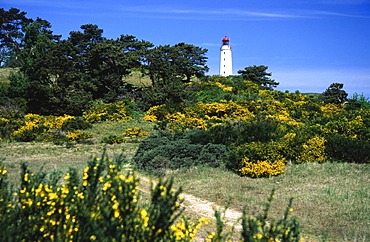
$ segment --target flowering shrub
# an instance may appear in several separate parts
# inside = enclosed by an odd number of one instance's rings
[[[143,119],[150,122],[162,121],[168,112],[167,107],[164,103],[163,105],[154,106],[149,109],[146,113],[146,115]]]
[[[267,143],[257,142],[252,142],[237,146],[231,146],[230,148],[231,150],[229,156],[229,166],[240,174],[252,177],[268,177],[280,174],[284,172],[286,160],[279,152],[280,148],[278,142],[271,142]]]
[[[12,117],[1,117],[0,115],[0,138],[5,139],[9,139],[12,133],[16,130],[20,128],[22,124],[22,121],[16,118]]]
[[[134,138],[140,137],[138,138],[143,138],[149,135],[149,133],[145,131],[144,132],[141,128],[137,127],[133,127],[135,128],[130,128],[126,129],[124,133],[123,132],[123,136]]]
[[[70,168],[64,177],[64,182],[60,182],[61,176],[56,172],[48,174],[44,173],[33,174],[23,163],[20,187],[12,191],[7,182],[8,171],[0,161],[0,228],[2,232],[2,237],[10,241],[157,241],[194,241],[197,237],[197,232],[203,225],[210,222],[210,218],[201,218],[194,222],[185,217],[179,218],[183,210],[181,205],[185,198],[181,194],[181,189],[174,189],[172,180],[160,179],[156,185],[152,184],[149,202],[140,202],[139,180],[131,170],[124,175],[122,157],[115,160],[111,160],[103,154],[101,158],[92,158],[82,173],[82,178],[78,177],[76,169]],[[274,190],[269,197],[263,214],[249,215],[245,212],[241,218],[243,227],[240,236],[240,240],[247,241],[299,241],[300,232],[299,223],[294,217],[287,217],[292,210],[292,198],[290,201],[282,219],[278,220],[268,218],[268,213],[273,196]],[[208,236],[206,241],[225,241],[232,238],[232,233],[224,234],[223,229],[225,224],[222,220],[220,212],[216,210],[215,214],[217,226],[215,232],[207,231]]]
[[[98,103],[92,106],[87,112],[83,112],[83,116],[87,122],[92,123],[97,123],[105,121],[118,121],[122,122],[127,120],[130,119],[127,108],[124,102],[122,101],[117,101],[119,102],[106,104],[104,103]]]
[[[34,124],[42,124],[49,127],[53,129],[61,129],[64,123],[72,119],[74,119],[74,116],[66,115],[66,114],[63,116],[53,116],[51,115],[47,116],[43,116],[36,114],[28,114],[24,116],[25,120]]]
[[[323,113],[323,115],[329,117],[334,115],[343,113],[345,111],[344,107],[345,106],[341,104],[337,104],[329,103],[321,107],[321,109]]]
[[[199,102],[191,106],[184,108],[183,112],[172,112],[169,110],[162,108],[165,106],[157,106],[148,110],[144,120],[149,121],[166,121],[169,130],[183,130],[196,128],[197,129],[207,129],[215,125],[237,119],[245,121],[251,121],[254,117],[253,113],[243,106],[243,103],[239,103],[231,101],[222,100],[222,101],[215,103],[203,103]]]
[[[127,129],[126,130],[122,135],[111,135],[107,137],[103,138],[101,142],[104,143],[113,144],[117,144],[124,143],[131,140],[131,142],[138,142],[137,138],[143,138],[149,135],[149,133],[144,131],[141,130],[143,129],[136,127]]]
[[[253,178],[262,177],[269,177],[273,176],[278,175],[284,172],[285,164],[285,159],[271,161],[267,161],[267,160],[263,161],[249,162],[249,158],[246,157],[242,159],[243,166],[239,171],[241,175],[244,175],[249,176]]]
[[[303,149],[298,160],[296,162],[300,163],[305,162],[313,162],[318,161],[316,162],[321,162],[325,161],[326,157],[325,146],[325,142],[326,142],[325,138],[316,136],[308,140],[307,141],[306,143],[302,145]]]
[[[66,136],[70,141],[79,142],[77,141],[85,140],[92,137],[92,134],[88,133],[89,132],[84,132],[80,130],[74,130],[76,131],[71,132],[73,131],[68,131],[68,134]]]
[[[101,142],[103,143],[114,144],[119,144],[124,143],[126,142],[126,138],[122,135],[110,135],[110,136],[103,138]]]
[[[138,183],[139,179],[130,171],[125,175],[121,174],[123,162],[113,161],[102,155],[102,158],[93,158],[84,170],[82,180],[78,179],[76,170],[72,169],[64,176],[65,183],[56,183],[59,179],[52,173],[50,179],[46,179],[45,174],[32,174],[24,164],[23,166],[21,186],[15,193],[9,192],[4,184],[7,173],[5,167],[0,163],[0,225],[3,238],[16,241],[87,241],[91,240],[104,241],[172,241],[178,240],[189,241],[194,237],[196,232],[203,220],[196,223],[183,225],[183,221],[175,222],[182,210],[180,205],[184,199],[180,196],[181,190],[173,190],[172,180],[160,180],[157,185],[153,185],[151,193],[151,204],[144,206],[139,202]]]
[[[49,128],[47,126],[40,124],[36,124],[30,121],[26,121],[23,127],[22,125],[18,130],[14,131],[12,135],[11,134],[11,138],[17,141],[26,142],[34,141],[35,140],[48,132]]]
[[[27,142],[38,140],[44,142],[62,142],[66,141],[66,138],[71,141],[79,142],[88,139],[93,135],[75,128],[87,128],[91,126],[80,118],[68,115],[60,116],[43,116],[36,114],[28,114],[24,116],[25,120],[20,128],[16,130],[12,133],[11,138],[18,141]]]

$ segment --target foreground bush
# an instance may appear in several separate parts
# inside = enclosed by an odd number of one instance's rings
[[[22,178],[20,186],[14,194],[6,184],[7,170],[0,164],[0,228],[2,232],[2,239],[6,238],[10,241],[87,241],[93,240],[102,241],[152,241],[175,240],[178,233],[189,235],[183,239],[190,240],[195,233],[195,228],[188,226],[173,226],[182,210],[180,206],[182,199],[179,195],[182,191],[172,189],[172,180],[160,180],[157,185],[152,187],[150,204],[145,206],[139,202],[138,184],[139,180],[132,172],[122,175],[122,159],[111,160],[102,155],[102,158],[93,158],[84,170],[82,180],[78,178],[77,171],[72,169],[65,175],[63,184],[59,183],[61,177],[56,173],[49,174],[43,173],[34,174],[29,171],[26,165],[22,165]],[[186,233],[186,229],[194,230],[192,234]]]
[[[180,206],[184,199],[180,194],[182,189],[174,190],[172,180],[160,179],[157,185],[152,185],[149,203],[140,203],[139,180],[130,170],[123,176],[122,171],[124,163],[121,156],[112,161],[104,155],[100,158],[93,158],[83,172],[81,180],[78,176],[76,170],[71,168],[62,180],[59,172],[33,174],[24,163],[22,169],[21,181],[16,190],[12,190],[7,181],[7,170],[0,162],[0,228],[2,241],[193,241],[196,237],[197,232],[208,219],[202,218],[194,223],[185,217],[179,218],[184,208]],[[269,198],[264,214],[255,216],[244,214],[242,218],[243,230],[240,235],[241,241],[299,241],[299,222],[294,218],[288,218],[288,213],[291,209],[291,201],[282,219],[276,222],[267,217],[269,207],[273,194]],[[217,228],[215,232],[209,232],[206,241],[227,241],[230,235],[223,232],[224,223],[220,216],[220,212],[216,211]]]

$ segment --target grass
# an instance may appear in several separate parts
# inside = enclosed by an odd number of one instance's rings
[[[370,238],[370,192],[368,184],[370,176],[370,165],[366,164],[326,163],[308,163],[298,165],[289,164],[284,174],[275,177],[255,179],[239,176],[227,170],[210,168],[203,168],[193,169],[186,172],[179,172],[174,175],[176,184],[183,187],[184,191],[199,197],[225,206],[230,203],[229,207],[241,211],[245,207],[248,211],[261,212],[265,201],[272,189],[276,188],[276,198],[272,204],[271,217],[281,217],[285,207],[290,197],[295,196],[293,206],[295,210],[293,214],[299,218],[303,227],[303,234],[310,238],[321,240],[327,237],[332,240],[355,239]]]
[[[94,124],[92,128],[85,131],[93,134],[93,145],[86,145],[78,144],[69,149],[64,145],[56,145],[48,143],[18,143],[14,142],[8,143],[4,142],[0,143],[0,159],[5,159],[5,163],[8,168],[10,168],[10,176],[18,171],[21,162],[27,162],[33,171],[37,171],[42,167],[45,171],[54,170],[59,170],[66,172],[70,166],[83,170],[92,155],[99,156],[103,153],[104,149],[106,149],[109,156],[114,156],[124,153],[129,160],[134,154],[137,148],[138,144],[135,140],[124,144],[114,144],[112,145],[101,143],[102,138],[112,135],[119,135],[125,132],[126,129],[135,127],[139,127],[148,132],[153,130],[153,124],[143,121],[141,116],[139,116],[135,119],[131,119],[125,122],[107,122]]]
[[[152,84],[150,78],[147,76],[143,76],[141,72],[139,71],[133,71],[132,73],[127,76],[124,77],[123,80],[124,81],[129,83],[133,85],[138,87],[142,87],[151,86]]]
[[[111,135],[120,135],[125,132],[126,129],[131,128],[138,127],[142,129],[144,131],[149,132],[153,131],[154,124],[152,123],[147,122],[143,120],[144,115],[136,115],[138,116],[133,119],[129,119],[128,121],[124,122],[112,122],[108,121],[108,122],[94,124],[92,128],[85,131],[95,134],[94,135],[94,141],[97,142],[101,141],[104,137],[107,137]]]
[[[261,212],[265,201],[272,189],[276,188],[276,198],[272,204],[271,217],[281,217],[290,197],[295,196],[293,206],[295,210],[293,214],[299,218],[303,227],[303,233],[305,237],[322,241],[327,237],[329,241],[356,240],[361,241],[366,238],[370,238],[370,192],[368,183],[370,178],[370,164],[329,163],[307,163],[305,164],[288,164],[285,173],[276,177],[255,179],[239,176],[229,170],[203,167],[193,168],[186,171],[176,171],[170,174],[174,177],[177,188],[182,186],[185,193],[191,194],[202,199],[214,202],[219,205],[224,206],[229,203],[229,207],[241,211],[244,207],[250,212]],[[0,158],[5,158],[5,163],[9,170],[10,180],[18,179],[20,166],[20,162],[27,161],[32,171],[36,172],[42,167],[44,171],[58,170],[64,173],[72,166],[82,171],[92,154],[100,157],[105,147],[109,156],[113,156],[123,152],[130,160],[139,143],[128,143],[113,145],[108,145],[97,143],[90,145],[77,145],[69,150],[64,146],[59,146],[51,144],[33,143],[2,143],[0,147]],[[102,124],[95,124],[90,131],[101,137],[110,133],[120,133],[133,125],[147,129],[151,127],[140,126],[140,121],[131,121],[124,123],[110,122]],[[198,216],[189,211],[188,215],[194,218]],[[145,190],[149,189],[148,185],[144,185]]]
[[[11,73],[17,71],[17,68],[8,68],[0,67],[0,82],[8,82],[8,78]]]

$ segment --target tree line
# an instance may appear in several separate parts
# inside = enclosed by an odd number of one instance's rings
[[[0,104],[20,107],[26,112],[59,115],[64,114],[79,115],[91,106],[94,101],[100,100],[106,103],[125,100],[135,99],[137,108],[145,111],[152,106],[166,103],[174,105],[184,102],[193,102],[197,100],[188,84],[194,76],[199,79],[205,78],[208,70],[206,54],[208,50],[191,44],[181,43],[173,45],[164,45],[154,46],[151,42],[139,39],[132,35],[121,35],[115,39],[110,39],[103,36],[103,30],[93,24],[82,25],[78,31],[71,31],[66,39],[62,39],[60,35],[54,34],[48,21],[40,18],[34,20],[27,17],[27,13],[15,8],[7,10],[0,8],[0,63],[2,67],[12,67],[18,70],[10,75],[9,82],[0,84]],[[239,75],[232,78],[251,81],[267,89],[278,87],[279,83],[270,78],[272,74],[267,72],[268,67],[254,65],[238,71]],[[151,86],[139,88],[123,81],[123,77],[127,76],[135,70],[150,78]],[[330,97],[336,93],[340,93],[338,98],[329,98],[326,100],[344,103],[346,99],[346,93],[340,89],[344,86],[339,84],[328,91]]]
[[[63,113],[78,114],[94,100],[101,99],[106,102],[114,101],[128,95],[134,88],[121,80],[135,69],[150,77],[153,87],[163,87],[173,82],[180,83],[189,82],[192,76],[202,77],[209,69],[206,65],[207,58],[205,54],[208,50],[190,44],[182,43],[171,45],[154,46],[151,42],[137,39],[134,35],[122,35],[115,39],[109,39],[103,36],[103,30],[96,25],[90,24],[82,25],[80,31],[71,31],[67,39],[62,40],[60,35],[53,34],[50,23],[40,18],[33,20],[26,17],[26,12],[13,8],[7,11],[0,8],[0,19],[1,23],[0,36],[0,59],[2,66],[19,68],[19,72],[12,74],[9,85],[2,85],[2,95],[11,98],[23,98],[27,103],[28,111],[44,114],[58,114]]]

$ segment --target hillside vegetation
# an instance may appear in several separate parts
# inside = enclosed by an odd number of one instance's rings
[[[243,211],[245,206],[251,211],[262,212],[265,199],[272,189],[276,189],[276,204],[286,204],[291,196],[295,196],[293,214],[298,216],[302,224],[303,237],[341,239],[366,238],[369,225],[368,217],[370,194],[366,188],[369,176],[368,135],[369,110],[365,108],[355,108],[340,104],[326,104],[316,99],[297,93],[284,93],[265,89],[250,82],[215,76],[206,80],[194,81],[187,86],[197,97],[197,101],[180,105],[165,104],[151,107],[145,114],[136,110],[134,99],[129,104],[117,102],[109,104],[97,103],[80,117],[66,115],[60,116],[29,114],[15,118],[13,113],[2,113],[2,157],[6,159],[5,164],[11,168],[9,174],[13,181],[19,168],[19,161],[28,161],[32,168],[37,170],[41,162],[47,170],[63,169],[65,173],[72,165],[82,172],[91,153],[97,156],[102,152],[103,143],[109,144],[108,153],[113,157],[124,149],[131,163],[139,170],[157,176],[176,176],[175,183],[186,192],[211,201]],[[274,205],[271,209],[271,215],[275,217],[282,213],[280,206]]]

